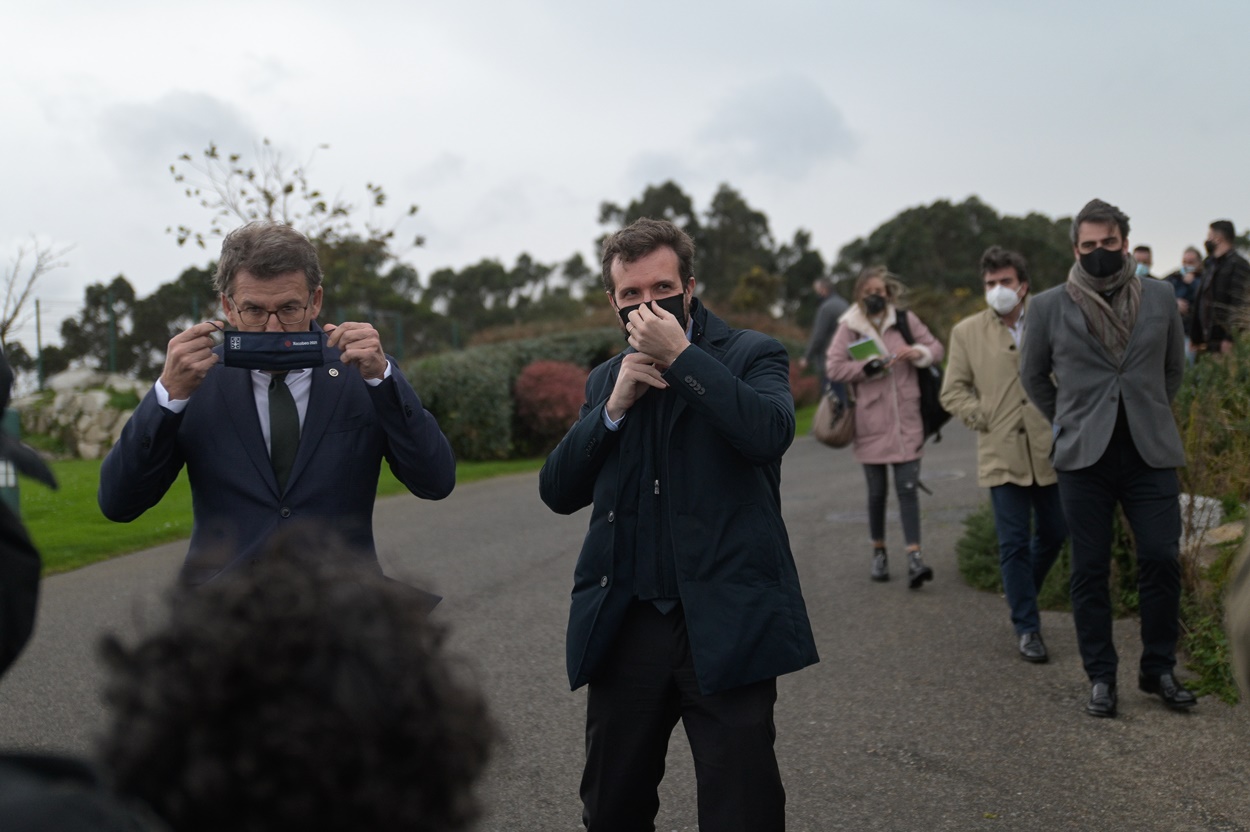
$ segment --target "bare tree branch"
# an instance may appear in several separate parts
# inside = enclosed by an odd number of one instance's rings
[[[211,213],[208,232],[199,232],[187,226],[167,229],[181,246],[190,240],[205,249],[205,237],[221,236],[237,225],[257,220],[270,220],[289,224],[311,238],[328,241],[359,233],[352,222],[360,217],[359,206],[337,196],[329,201],[321,191],[310,184],[309,175],[316,153],[329,147],[320,144],[302,164],[290,162],[266,137],[255,150],[255,164],[247,165],[238,153],[225,154],[212,142],[197,157],[185,152],[170,168],[173,179],[184,187],[185,194]],[[384,208],[387,198],[381,186],[369,182],[366,186],[368,209],[361,223],[365,239],[390,245],[400,224],[418,211],[414,204],[390,225],[375,221],[375,212]],[[411,246],[420,246],[424,241],[416,236]]]
[[[10,332],[23,326],[31,320],[33,314],[24,310],[35,285],[42,276],[53,270],[67,265],[64,257],[73,249],[73,245],[58,246],[42,243],[32,235],[30,242],[19,247],[10,265],[5,268],[0,290],[3,294],[3,301],[0,305],[0,346],[6,345]]]

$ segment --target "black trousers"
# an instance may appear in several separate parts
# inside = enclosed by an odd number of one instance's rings
[[[589,685],[586,737],[586,764],[581,785],[584,824],[590,832],[653,832],[659,805],[657,788],[663,776],[669,739],[678,719],[682,721],[692,750],[697,782],[699,829],[703,832],[783,832],[785,795],[774,752],[776,683],[774,678],[704,696],[698,690],[681,606],[664,616],[648,601],[633,604],[613,647]]]
[[[1180,593],[1179,540],[1181,532],[1178,477],[1174,469],[1153,469],[1143,461],[1122,419],[1100,461],[1085,469],[1058,472],[1061,499],[1072,542],[1071,598],[1079,648],[1090,682],[1115,682],[1118,660],[1113,640],[1112,606],[1109,587],[1114,508],[1117,502],[1122,506],[1136,544],[1142,649],[1140,671],[1151,676],[1172,671],[1175,665],[1175,649],[1179,631],[1179,605]]]

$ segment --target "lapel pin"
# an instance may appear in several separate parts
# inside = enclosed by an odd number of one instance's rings
[[[327,371],[331,377],[337,378],[339,374],[338,368],[331,368]]]

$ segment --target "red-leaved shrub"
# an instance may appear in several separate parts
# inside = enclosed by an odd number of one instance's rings
[[[805,374],[799,369],[797,362],[792,361],[790,365],[790,386],[796,409],[818,402],[820,395],[820,381],[815,375]]]
[[[545,360],[539,360],[528,365],[520,373],[513,387],[517,431],[515,439],[525,452],[536,454],[546,453],[554,447],[577,419],[584,396],[588,370],[571,363]]]

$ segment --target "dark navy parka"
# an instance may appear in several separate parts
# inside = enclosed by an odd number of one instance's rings
[[[782,455],[794,439],[795,421],[786,350],[776,340],[753,331],[732,329],[694,298],[692,343],[663,374],[676,396],[661,448],[660,487],[676,560],[678,583],[697,680],[706,695],[794,671],[819,661],[781,511],[780,470]],[[617,377],[624,352],[591,371],[578,421],[547,459],[540,474],[540,497],[555,512],[568,515],[591,504],[589,527],[575,569],[567,643],[567,669],[573,689],[590,682],[612,644],[634,595],[635,506],[618,504],[618,494],[639,492],[628,486],[641,476],[639,459],[621,451],[623,434],[630,429],[628,414],[619,431],[608,431],[602,414]]]

